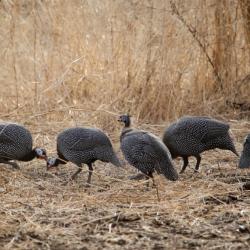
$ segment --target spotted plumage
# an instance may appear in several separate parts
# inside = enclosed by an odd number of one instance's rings
[[[242,151],[239,163],[239,168],[250,168],[250,134],[248,134],[245,139],[244,142],[243,147],[243,151]]]
[[[20,125],[12,123],[1,123],[0,126],[0,162],[11,165],[15,168],[20,168],[15,162],[10,162],[11,160],[26,161],[30,161],[36,157],[38,158],[47,159],[46,152],[43,148],[36,148],[32,149],[33,144],[32,141],[32,137],[30,133],[27,129]]]
[[[48,168],[61,164],[65,164],[69,161],[77,165],[79,169],[73,174],[71,178],[74,179],[78,173],[82,171],[82,164],[87,164],[89,168],[88,184],[91,182],[91,177],[93,169],[92,163],[98,160],[105,162],[109,162],[116,166],[121,166],[121,165],[114,151],[111,143],[109,139],[101,130],[93,128],[70,128],[65,130],[58,135],[57,140],[57,151],[59,158],[55,159],[48,159],[47,164]]]
[[[223,122],[207,117],[193,117],[184,117],[180,119],[176,122],[170,125],[165,131],[163,137],[163,141],[168,148],[173,158],[182,157],[184,162],[181,172],[182,173],[184,172],[188,164],[188,157],[192,156],[196,157],[197,161],[196,165],[195,170],[198,171],[201,158],[200,154],[205,151],[217,148],[222,149],[229,150],[238,155],[234,146],[233,141],[229,133],[229,125]]]
[[[164,175],[168,179],[174,181],[178,179],[178,175],[169,157],[170,155],[167,148],[158,137],[148,132],[130,128],[130,117],[127,115],[123,115],[119,117],[119,121],[124,123],[125,125],[120,136],[121,148],[125,158],[129,163],[140,171],[147,176],[152,178],[155,171],[159,173]]]

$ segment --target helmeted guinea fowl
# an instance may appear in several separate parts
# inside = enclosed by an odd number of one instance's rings
[[[229,125],[223,122],[213,119],[209,117],[205,117],[187,116],[188,117],[183,117],[176,122],[170,125],[165,131],[163,137],[163,141],[168,148],[173,158],[179,157],[179,156],[183,158],[183,165],[182,169],[180,173],[184,172],[188,164],[188,157],[192,156],[196,157],[197,161],[195,168],[196,171],[198,171],[201,159],[200,153],[208,150],[217,148],[231,151],[238,156],[238,154],[233,143],[233,139],[231,137],[229,133]]]
[[[15,168],[20,168],[15,162],[10,162],[10,160],[27,161],[32,161],[35,157],[38,158],[47,160],[47,156],[45,150],[41,148],[36,148],[32,149],[32,145],[33,146],[31,133],[25,128],[23,126],[13,123],[1,123],[0,126],[0,163],[4,163],[10,165]]]
[[[249,133],[245,139],[243,146],[243,151],[242,151],[239,163],[239,168],[250,168],[250,135]]]
[[[178,174],[173,165],[170,159],[171,158],[167,148],[160,139],[151,133],[145,131],[134,129],[130,127],[130,116],[126,115],[121,115],[118,120],[119,121],[125,124],[125,125],[120,136],[121,149],[127,162],[139,170],[148,177],[153,178],[153,174],[155,171],[159,173],[164,175],[168,179],[174,181],[178,179]]]
[[[87,164],[89,169],[89,173],[87,183],[90,183],[93,169],[92,164],[97,160],[105,162],[109,162],[116,166],[120,167],[121,165],[114,151],[110,140],[101,130],[93,128],[84,128],[79,127],[75,128],[70,128],[65,130],[58,135],[57,140],[57,151],[59,158],[52,158],[48,159],[47,164],[47,170],[60,164],[65,164],[69,161],[77,165],[78,169],[71,177],[73,180],[82,169],[82,164]]]

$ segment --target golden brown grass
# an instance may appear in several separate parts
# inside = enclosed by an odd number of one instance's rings
[[[116,113],[129,112],[139,118],[150,122],[172,120],[184,114],[225,114],[239,107],[241,116],[249,115],[249,98],[250,93],[249,82],[250,63],[249,58],[249,29],[248,1],[239,0],[227,1],[200,0],[190,1],[167,1],[163,0],[133,1],[118,0],[114,1],[82,1],[78,0],[70,1],[33,1],[27,0],[13,1],[3,0],[0,4],[0,30],[2,37],[0,41],[1,53],[0,83],[2,87],[0,95],[2,116],[11,113],[17,117],[21,116],[44,120],[56,120],[63,114],[66,119],[82,121],[87,116],[89,121],[97,110],[106,110]],[[98,120],[102,121],[103,117],[98,111]]]
[[[159,0],[118,0],[112,1],[88,0],[33,0],[1,0],[0,5],[0,88],[0,119],[21,122],[33,132],[35,144],[46,148],[50,155],[55,154],[55,140],[57,133],[67,126],[95,126],[103,129],[110,136],[118,151],[120,126],[116,123],[117,113],[132,113],[137,126],[159,135],[169,122],[185,114],[211,115],[225,120],[244,118],[239,122],[231,120],[239,151],[244,135],[250,131],[249,118],[250,77],[249,38],[249,0],[220,1],[210,0],[171,1]],[[131,166],[121,171],[107,165],[97,162],[92,188],[84,188],[86,173],[82,173],[75,183],[64,185],[74,167],[69,164],[60,168],[59,175],[45,172],[44,163],[36,161],[22,165],[22,171],[13,171],[5,166],[1,166],[0,179],[0,248],[11,249],[96,249],[106,248],[119,249],[143,248],[158,249],[170,248],[246,249],[249,244],[249,191],[242,190],[242,182],[249,178],[247,173],[236,171],[236,159],[231,153],[218,151],[207,153],[202,165],[202,172],[196,176],[190,169],[176,184],[157,177],[159,198],[155,189],[145,190],[145,183],[128,181],[127,176],[133,173]]]

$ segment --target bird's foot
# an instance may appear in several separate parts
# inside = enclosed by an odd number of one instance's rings
[[[68,180],[66,181],[65,181],[61,184],[64,186],[66,186],[72,181]]]
[[[243,187],[242,185],[243,189],[248,190],[250,190],[250,182],[244,182]]]
[[[10,165],[15,169],[20,170],[20,166],[15,162],[8,162],[9,166]]]
[[[19,170],[20,170],[20,169],[19,165],[15,162],[6,161],[4,160],[0,160],[0,163],[6,164],[12,166],[12,168]]]
[[[146,175],[142,174],[144,173],[139,173],[139,174],[127,177],[130,179],[128,180],[141,180],[146,178]]]
[[[85,188],[90,188],[91,186],[91,185],[88,181],[85,185]]]
[[[73,182],[73,180],[71,176],[67,181],[63,182],[63,186],[64,184],[65,186]]]

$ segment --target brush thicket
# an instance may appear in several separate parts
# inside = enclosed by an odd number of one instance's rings
[[[93,112],[99,116],[98,123],[106,124],[106,115],[100,115],[100,110],[115,114],[129,112],[138,118],[153,122],[172,120],[182,115],[191,113],[200,114],[224,115],[239,108],[242,115],[249,115],[249,99],[250,91],[248,74],[250,70],[249,55],[249,1],[243,0],[226,2],[200,1],[177,1],[149,0],[145,2],[137,1],[73,1],[6,1],[0,2],[0,31],[4,38],[0,40],[1,52],[0,80],[1,88],[0,98],[1,116],[9,115],[16,119],[36,115],[36,119],[61,120],[62,114],[65,119],[75,122],[93,118]]]

